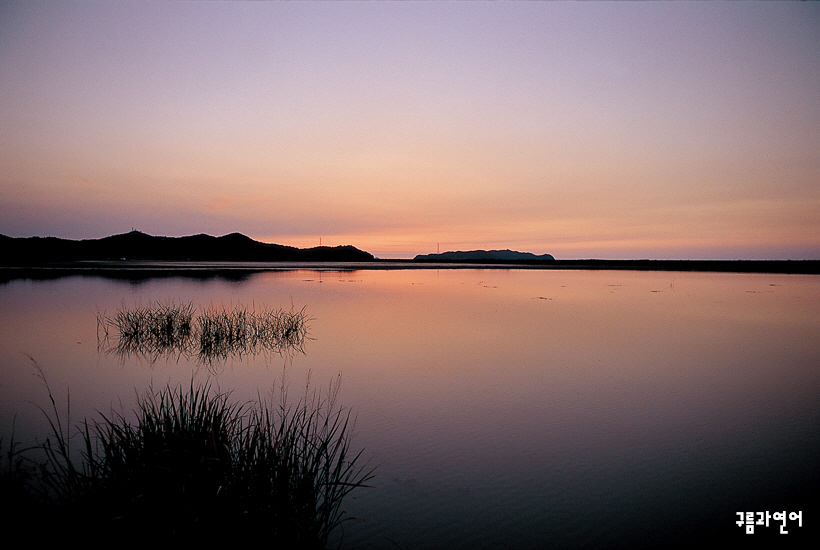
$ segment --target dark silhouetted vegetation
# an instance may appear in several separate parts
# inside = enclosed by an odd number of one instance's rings
[[[352,425],[351,413],[337,406],[338,378],[324,394],[308,387],[298,403],[290,405],[283,386],[278,405],[273,406],[261,398],[254,402],[239,404],[207,384],[149,390],[138,399],[133,421],[120,412],[78,425],[72,435],[62,422],[51,390],[46,386],[52,407],[44,411],[51,425],[51,435],[33,448],[19,450],[13,440],[5,452],[2,476],[4,518],[16,527],[39,525],[64,541],[83,531],[101,539],[211,543],[218,542],[260,542],[286,548],[325,548],[330,533],[346,519],[340,505],[345,497],[373,477],[373,471],[360,464],[361,452],[353,453],[350,440]],[[80,442],[81,450],[72,449],[72,443]]]
[[[304,345],[308,337],[308,318],[304,310],[282,310],[264,309],[257,311],[239,306],[229,309],[207,309],[197,314],[192,304],[158,304],[152,306],[119,309],[112,318],[102,313],[97,313],[98,343],[102,351],[114,353],[122,357],[139,356],[154,362],[161,357],[178,358],[182,356],[195,359],[207,364],[233,357],[263,353],[275,353],[281,355],[304,352]]]

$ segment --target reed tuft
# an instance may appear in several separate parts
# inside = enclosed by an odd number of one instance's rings
[[[107,352],[113,352],[122,357],[139,356],[154,361],[162,357],[174,358],[187,357],[209,364],[235,357],[265,353],[284,355],[304,352],[304,345],[308,337],[308,319],[304,308],[298,310],[264,309],[257,311],[240,306],[230,309],[211,308],[197,313],[192,304],[157,304],[152,306],[118,310],[113,318],[97,313],[97,330],[99,347]]]
[[[353,489],[366,486],[375,471],[361,464],[361,452],[353,453],[350,438],[353,422],[349,411],[336,406],[338,379],[324,395],[307,387],[300,401],[290,406],[284,388],[276,406],[262,399],[246,403],[233,403],[229,393],[218,392],[207,384],[150,389],[138,398],[134,422],[119,412],[79,425],[75,436],[68,436],[49,388],[52,412],[47,414],[53,433],[36,449],[45,452],[36,472],[44,511],[38,510],[38,522],[46,518],[61,524],[92,520],[100,536],[210,543],[265,540],[288,548],[324,548],[332,531],[347,519],[340,504]],[[83,446],[79,454],[70,449],[72,437],[78,437]]]

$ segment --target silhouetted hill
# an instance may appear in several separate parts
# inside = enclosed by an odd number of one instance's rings
[[[283,245],[262,243],[238,233],[217,237],[203,234],[181,237],[151,236],[138,231],[98,239],[84,240],[71,240],[48,237],[13,238],[0,235],[0,265],[12,265],[25,266],[59,262],[121,260],[200,261],[251,261],[255,262],[298,261],[310,262],[321,261],[374,261],[373,256],[352,246],[318,247],[303,249]]]
[[[492,262],[505,261],[521,262],[522,261],[551,261],[555,258],[549,254],[537,255],[527,252],[519,252],[506,249],[508,250],[494,250],[452,251],[436,254],[417,255],[413,261],[447,262],[462,261],[474,262],[479,261],[488,261]]]

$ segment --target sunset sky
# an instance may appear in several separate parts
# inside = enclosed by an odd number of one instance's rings
[[[434,251],[508,248],[565,258],[820,259],[820,3],[702,2],[364,2],[0,2],[0,234],[94,239],[135,229],[154,235],[243,233],[258,240],[300,246],[352,244],[383,258],[405,258]]]

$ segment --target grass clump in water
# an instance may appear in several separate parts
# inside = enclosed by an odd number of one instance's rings
[[[240,306],[229,309],[219,309],[213,308],[197,313],[192,304],[175,304],[163,305],[159,303],[153,306],[118,310],[113,318],[97,313],[98,340],[101,348],[123,357],[135,355],[154,361],[161,357],[191,357],[207,364],[233,357],[270,352],[282,355],[298,352],[304,353],[304,345],[308,337],[308,318],[304,309],[287,311],[279,309],[264,309],[258,311]],[[109,344],[112,331],[114,335],[113,344]]]
[[[361,452],[353,454],[350,440],[351,414],[335,405],[339,379],[324,395],[307,389],[297,404],[289,406],[284,390],[278,407],[261,400],[243,404],[232,403],[229,394],[216,391],[207,384],[149,390],[138,399],[134,422],[118,412],[93,423],[86,421],[78,428],[83,449],[78,460],[72,453],[51,396],[55,420],[51,420],[53,435],[39,446],[46,458],[39,465],[38,476],[48,516],[59,523],[94,520],[95,530],[107,536],[202,542],[248,540],[263,540],[290,548],[324,548],[331,532],[343,522],[342,500],[354,489],[364,486],[374,473],[360,464]]]
[[[118,310],[113,319],[98,315],[98,329],[103,328],[106,339],[110,328],[115,328],[118,337],[115,349],[118,354],[123,356],[134,355],[150,356],[155,359],[161,356],[168,356],[185,352],[192,336],[192,321],[194,310],[192,304],[177,305],[173,304],[163,305],[158,303],[154,307],[150,307]]]
[[[199,344],[197,351],[200,360],[209,362],[229,357],[260,353],[264,351],[283,354],[293,350],[303,352],[304,343],[307,337],[307,317],[303,309],[298,311],[270,310],[256,311],[238,307],[230,310],[207,310],[198,316],[196,333]]]

